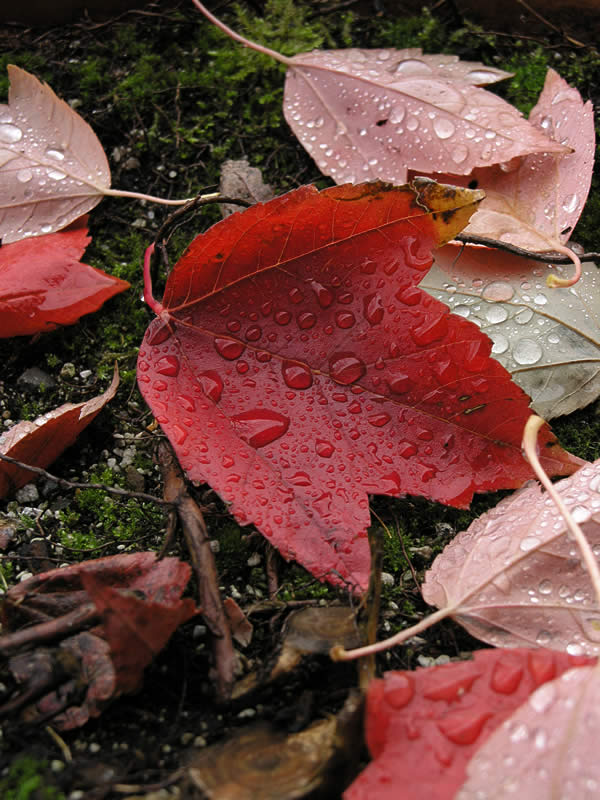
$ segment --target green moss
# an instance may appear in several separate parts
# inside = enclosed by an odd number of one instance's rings
[[[65,800],[65,795],[55,786],[51,785],[53,781],[46,761],[38,761],[28,756],[23,756],[16,760],[9,768],[8,775],[0,780],[0,796],[5,800]]]

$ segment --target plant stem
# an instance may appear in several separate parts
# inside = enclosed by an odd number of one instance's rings
[[[144,257],[144,265],[143,269],[144,287],[143,296],[146,303],[158,317],[160,316],[164,309],[161,303],[155,300],[152,293],[151,264],[151,259],[155,249],[154,243],[147,247]]]
[[[270,49],[249,40],[234,31],[226,25],[205,8],[203,4],[197,0],[192,0],[193,3],[200,12],[216,26],[231,38],[256,51],[267,55],[288,66],[292,66],[294,64],[293,60],[286,57],[276,51]]]
[[[177,200],[162,198],[156,196],[135,192],[116,189],[104,188],[101,193],[107,196],[131,198],[141,200],[157,203],[165,205],[178,206],[185,205],[195,198],[186,198]]]

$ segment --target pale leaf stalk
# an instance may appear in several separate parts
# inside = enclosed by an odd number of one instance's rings
[[[191,202],[195,198],[173,199],[161,198],[156,196],[124,190],[105,188],[103,188],[99,191],[104,195],[108,196],[129,198],[167,205],[174,206],[180,206]],[[216,195],[208,195],[202,197],[212,197]]]
[[[247,39],[234,31],[216,17],[198,0],[191,0],[197,9],[210,21],[232,39],[239,42],[245,46],[263,54],[267,55],[288,66],[293,66],[294,62],[276,51],[253,42]]]
[[[453,607],[441,609],[426,617],[415,625],[401,631],[391,637],[366,646],[350,650],[345,650],[342,646],[338,645],[333,647],[330,652],[330,657],[335,661],[348,661],[371,655],[391,648],[401,644],[407,640],[427,629],[435,624],[452,615],[456,609]]]
[[[578,255],[572,249],[554,242],[553,247],[555,251],[568,257],[574,265],[575,269],[574,275],[570,278],[563,278],[553,275],[549,275],[546,280],[548,287],[553,288],[564,288],[572,286],[579,281],[582,271],[581,261]]]
[[[143,272],[144,284],[143,297],[145,302],[157,316],[160,316],[164,310],[163,305],[154,299],[152,291],[151,267],[151,259],[155,249],[155,244],[150,244],[145,251]]]
[[[578,545],[584,563],[587,569],[599,604],[600,604],[600,570],[587,538],[572,516],[561,497],[548,477],[540,463],[537,451],[537,435],[539,430],[546,422],[537,415],[531,415],[525,425],[522,443],[523,449],[526,457],[540,481],[554,502]]]

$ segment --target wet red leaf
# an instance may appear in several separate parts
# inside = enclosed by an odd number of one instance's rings
[[[87,216],[83,216],[64,231],[4,245],[0,249],[0,338],[34,334],[77,322],[82,315],[95,311],[109,298],[129,288],[129,284],[79,261],[91,239],[87,232]]]
[[[308,186],[229,218],[195,239],[168,278],[162,306],[146,294],[159,316],[149,327],[140,351],[137,378],[142,392],[191,480],[209,482],[229,504],[239,522],[256,524],[286,558],[297,560],[317,576],[364,586],[368,575],[368,493],[422,495],[446,503],[466,507],[474,492],[518,486],[533,474],[521,455],[520,440],[530,401],[490,355],[490,341],[472,324],[456,316],[416,286],[431,263],[431,249],[455,234],[465,223],[481,196],[420,181],[415,189],[378,183],[337,187],[320,192]],[[553,474],[571,473],[577,462],[558,448],[548,427],[542,444],[547,470]]]
[[[64,450],[71,446],[79,435],[115,395],[120,380],[116,368],[110,387],[104,393],[86,402],[77,404],[67,403],[32,421],[23,421],[12,427],[0,436],[0,453],[22,462],[36,467],[45,468],[61,455]],[[0,498],[8,495],[35,478],[34,473],[0,459]]]
[[[531,650],[523,648],[511,650],[485,650],[475,652],[473,660],[413,671],[389,672],[369,685],[366,714],[366,736],[369,749],[374,760],[344,794],[345,800],[421,800],[425,798],[451,800],[466,778],[466,766],[475,752],[485,741],[529,696],[536,688],[575,666],[594,663],[593,659],[572,656],[548,650]]]

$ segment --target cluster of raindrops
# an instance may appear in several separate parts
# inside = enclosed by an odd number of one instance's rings
[[[562,271],[550,265],[541,265],[528,274],[506,276],[487,281],[481,278],[468,279],[456,276],[452,279],[438,267],[434,267],[421,284],[422,288],[449,306],[452,312],[474,323],[491,338],[493,356],[512,374],[513,378],[532,399],[535,411],[546,419],[572,411],[595,398],[600,387],[600,378],[597,364],[600,353],[600,314],[596,313],[600,300],[600,285],[595,264],[583,264],[583,277],[577,285],[568,289],[552,290],[546,287],[546,276]]]

